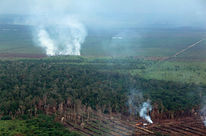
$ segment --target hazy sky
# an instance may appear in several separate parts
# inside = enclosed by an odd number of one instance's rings
[[[103,23],[101,24],[111,23],[115,24],[116,23],[126,22],[132,24],[170,24],[182,26],[206,26],[206,4],[205,0],[126,0],[65,0],[0,0],[0,14],[33,14],[37,15],[46,14],[52,15],[73,14],[77,16],[82,20],[89,23]]]

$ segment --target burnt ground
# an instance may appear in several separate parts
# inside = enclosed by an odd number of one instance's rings
[[[150,126],[148,126],[148,129],[152,131],[161,132],[159,133],[167,134],[173,136],[206,136],[206,128],[203,123],[199,116],[194,116],[190,117],[186,117],[174,120],[162,120],[158,122],[156,122]]]
[[[90,136],[145,136],[165,135],[172,136],[206,136],[206,128],[203,123],[200,117],[196,116],[186,117],[178,119],[154,120],[154,124],[144,126],[143,124],[141,125],[135,125],[140,122],[145,122],[145,121],[141,119],[137,120],[131,117],[128,117],[120,115],[114,115],[116,114],[110,115],[104,114],[92,113],[92,114],[88,120],[87,115],[78,115],[75,117],[72,115],[67,114],[64,119],[66,119],[62,122],[66,125],[65,126],[73,130],[77,131],[83,135]]]

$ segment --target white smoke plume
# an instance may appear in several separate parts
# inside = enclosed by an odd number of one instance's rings
[[[129,95],[128,97],[128,101],[129,111],[131,115],[137,115],[139,112],[139,116],[144,119],[148,121],[148,122],[152,124],[154,122],[150,119],[152,118],[148,115],[148,112],[152,110],[152,105],[150,104],[150,100],[149,100],[146,102],[144,102],[144,99],[142,94],[141,91],[137,90],[133,90],[135,89],[131,90]]]
[[[81,45],[84,41],[86,37],[87,33],[85,27],[77,20],[71,17],[64,17],[62,18],[58,18],[49,20],[49,23],[48,21],[44,22],[40,22],[40,25],[38,25],[34,24],[35,28],[34,34],[33,32],[35,38],[34,38],[38,45],[43,48],[48,56],[63,55],[80,55],[81,47]]]
[[[205,126],[206,126],[206,106],[204,106],[201,110],[200,114],[201,112],[201,118]]]
[[[140,106],[143,100],[143,96],[141,92],[137,90],[131,90],[131,91],[128,97],[128,101],[129,111],[131,115],[137,115],[140,109],[140,108],[139,104]]]
[[[152,124],[154,122],[150,119],[152,118],[148,115],[148,112],[152,110],[152,107],[149,101],[145,102],[142,104],[142,105],[141,109],[139,113],[140,117],[144,118],[145,119],[150,123]]]
[[[27,12],[29,16],[25,16],[24,24],[30,25],[33,26],[33,38],[36,45],[41,47],[45,52],[48,56],[63,55],[81,55],[81,46],[85,39],[87,35],[87,32],[84,26],[81,22],[80,19],[81,19],[78,15],[73,12],[71,12],[71,10],[74,5],[72,5],[72,1],[64,0],[33,0],[29,1],[25,1],[24,3],[27,4],[28,8]]]
[[[201,103],[202,107],[200,110],[200,115],[202,120],[204,124],[205,127],[206,125],[206,97],[203,97],[202,100],[202,105]]]

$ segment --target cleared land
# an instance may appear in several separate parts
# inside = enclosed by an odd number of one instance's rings
[[[206,134],[206,129],[199,116],[195,115],[193,115],[189,117],[183,117],[176,119],[159,119],[153,120],[155,124],[149,124],[145,126],[141,125],[141,123],[146,123],[144,120],[135,118],[133,116],[127,117],[129,116],[123,116],[120,114],[109,114],[111,115],[96,112],[94,111],[90,111],[90,114],[78,114],[72,113],[70,112],[64,115],[64,119],[62,122],[65,126],[69,128],[73,131],[77,131],[81,134],[87,136],[98,136],[102,135],[111,136],[144,136],[142,135],[149,136],[156,136],[160,135],[171,136],[205,136]]]

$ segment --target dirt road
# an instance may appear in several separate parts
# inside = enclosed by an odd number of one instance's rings
[[[194,47],[199,45],[199,43],[203,42],[205,40],[206,40],[206,39],[200,39],[202,40],[200,40],[197,42],[191,45],[190,45],[183,49],[177,52],[173,55],[169,57],[166,57],[159,61],[165,61],[169,60],[173,58],[175,58],[180,55],[187,51],[188,50]]]
[[[191,48],[196,47],[194,46],[199,46],[197,45],[206,39],[201,39],[201,40],[191,45],[190,45],[182,50],[173,55],[172,57],[176,57],[181,54],[190,49]]]

